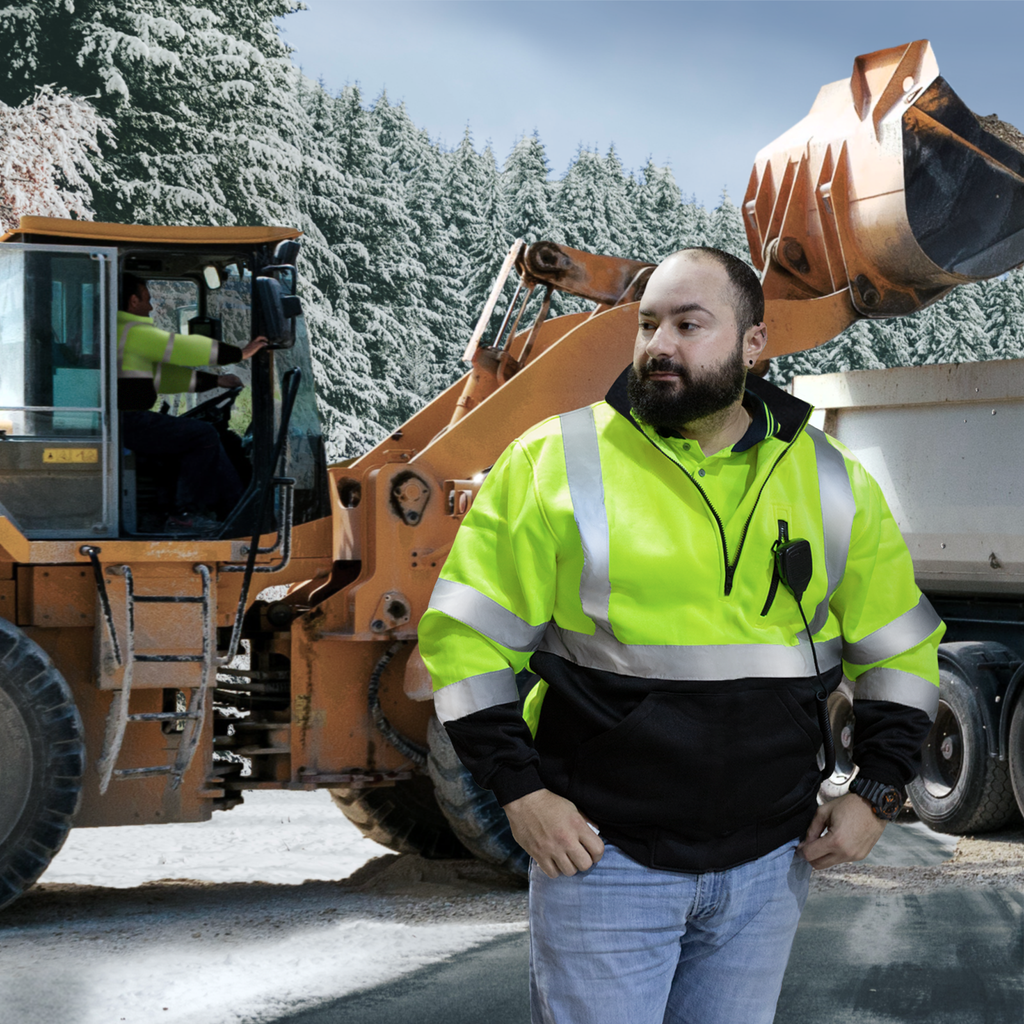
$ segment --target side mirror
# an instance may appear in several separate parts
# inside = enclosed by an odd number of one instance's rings
[[[281,284],[275,277],[261,275],[254,279],[254,336],[262,335],[268,338],[269,348],[291,348],[294,344],[296,335],[294,319],[301,314],[301,304],[297,296],[285,294]]]
[[[276,265],[264,269],[263,274],[272,277],[279,282],[284,293],[290,296],[297,294],[297,272],[294,265]]]
[[[277,244],[274,250],[273,257],[276,264],[295,264],[299,255],[300,247],[299,241],[295,240],[283,240]]]
[[[209,290],[216,290],[220,288],[223,282],[220,270],[214,264],[209,264],[203,268],[203,277],[206,285]]]

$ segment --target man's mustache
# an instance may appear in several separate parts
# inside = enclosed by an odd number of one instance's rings
[[[658,373],[671,373],[680,377],[684,382],[688,382],[689,378],[688,370],[680,364],[673,362],[669,357],[652,357],[641,367],[640,374],[641,379],[648,379],[651,374]]]

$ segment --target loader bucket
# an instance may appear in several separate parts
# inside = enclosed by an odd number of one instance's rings
[[[928,87],[903,116],[903,152],[907,218],[915,238],[927,256],[942,269],[975,279],[996,276],[1024,261],[1024,153],[983,126],[987,123],[1000,133],[1024,146],[1024,137],[993,117],[980,120],[971,112],[941,76]]]
[[[1024,261],[1024,136],[993,116],[981,119],[974,115],[941,77],[929,42],[920,41],[855,58],[852,77],[823,87],[807,117],[758,154],[744,200],[743,213],[753,263],[763,272],[770,357],[805,349],[829,340],[857,319],[905,316],[940,298],[958,284],[998,275]]]

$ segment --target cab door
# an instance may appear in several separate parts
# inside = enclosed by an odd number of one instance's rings
[[[0,514],[9,518],[23,534],[32,539],[88,539],[118,535],[117,442],[115,344],[117,249],[8,243],[0,246]]]

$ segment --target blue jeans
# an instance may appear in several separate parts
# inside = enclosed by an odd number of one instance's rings
[[[809,883],[811,865],[794,854],[796,839],[763,857],[731,869],[700,874],[670,872],[641,866],[613,846],[606,846],[602,859],[586,872],[550,879],[533,862],[530,869],[531,1003],[533,1024],[769,1024],[773,1020],[782,980]]]

